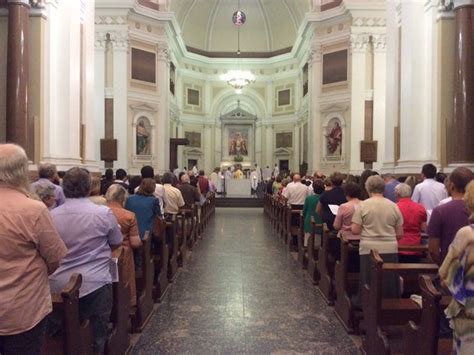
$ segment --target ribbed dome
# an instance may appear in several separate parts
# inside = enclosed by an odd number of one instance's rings
[[[246,22],[241,28],[240,46],[242,52],[251,52],[264,53],[280,51],[292,47],[296,39],[296,34],[305,14],[310,8],[310,0],[240,0],[240,10],[246,14]],[[237,48],[237,28],[232,22],[232,15],[238,8],[238,0],[171,0],[171,11],[174,11],[178,22],[181,28],[184,41],[188,47],[208,52],[235,52]]]

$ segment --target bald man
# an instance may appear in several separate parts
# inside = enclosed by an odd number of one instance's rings
[[[183,197],[185,203],[184,208],[187,209],[192,209],[192,208],[194,204],[195,203],[200,201],[200,195],[198,189],[190,184],[190,180],[189,176],[185,174],[181,176],[181,183],[178,187],[179,191],[180,190]]]
[[[301,177],[298,173],[293,176],[293,183],[287,185],[283,192],[283,197],[287,200],[288,204],[293,205],[297,205],[301,206],[304,205],[305,198],[308,196],[309,192],[307,186],[301,183]]]

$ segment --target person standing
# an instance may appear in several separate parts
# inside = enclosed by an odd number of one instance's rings
[[[386,173],[388,174],[383,174],[382,176],[384,180],[385,184],[384,196],[393,202],[397,202],[395,191],[396,186],[400,183],[391,173]]]
[[[46,317],[52,310],[51,293],[48,280],[48,275],[52,274],[59,266],[67,251],[65,246],[54,226],[47,208],[42,202],[29,198],[28,159],[24,150],[19,146],[12,144],[0,144],[0,194],[2,201],[0,205],[0,280],[0,353],[5,355],[16,354],[40,354],[46,328]]]
[[[319,202],[317,208],[317,213],[322,217],[323,223],[325,223],[330,231],[334,230],[333,224],[335,219],[335,215],[331,210],[329,206],[331,205],[335,205],[339,206],[344,203],[347,202],[344,191],[341,186],[343,182],[343,178],[342,174],[338,172],[334,172],[329,178],[331,185],[330,189],[326,188],[326,191],[322,194]]]
[[[335,230],[339,230],[342,235],[351,235],[352,218],[355,211],[360,202],[361,190],[360,186],[357,183],[349,182],[343,188],[346,198],[348,202],[341,204],[337,212],[333,225]]]
[[[423,204],[429,215],[433,209],[439,205],[440,201],[448,197],[446,189],[444,184],[440,183],[435,180],[436,174],[436,167],[432,164],[425,164],[422,168],[421,177],[422,175],[423,182],[415,186],[412,197],[412,201]]]
[[[280,172],[280,170],[277,163],[276,163],[274,168],[273,171],[273,177],[277,178],[275,177],[279,176]]]
[[[45,163],[39,165],[38,171],[39,179],[35,182],[31,184],[31,189],[34,190],[38,185],[45,186],[50,186],[54,188],[55,192],[55,197],[56,203],[52,207],[52,209],[61,205],[65,202],[65,198],[63,190],[59,185],[59,178],[55,164]]]
[[[409,185],[404,183],[400,183],[395,188],[395,192],[397,200],[397,205],[402,215],[404,223],[403,224],[403,237],[398,242],[399,245],[421,245],[421,232],[426,230],[427,224],[427,214],[425,209],[422,205],[411,200],[411,189]],[[415,252],[399,251],[399,261],[402,263],[415,263],[420,261],[420,254]]]
[[[312,221],[314,221],[316,225],[315,234],[315,248],[319,249],[321,245],[322,225],[322,221],[320,216],[316,212],[316,207],[319,201],[321,195],[324,191],[324,183],[320,180],[316,180],[312,186],[314,194],[307,196],[304,202],[303,212],[304,226],[304,246],[306,247],[308,243],[308,240],[312,231]]]
[[[293,184],[288,184],[284,191],[283,190],[282,196],[286,199],[288,204],[292,206],[299,206],[302,210],[306,198],[309,194],[308,191],[307,186],[301,183],[301,177],[298,173],[293,176]]]
[[[452,197],[452,201],[440,205],[433,210],[428,225],[427,233],[429,236],[429,252],[434,262],[441,264],[448,253],[448,249],[459,229],[465,226],[469,225],[469,212],[463,200],[466,186],[473,178],[473,173],[468,168],[462,167],[458,167],[449,175],[448,188]]]
[[[91,185],[91,177],[88,171],[82,168],[75,167],[68,170],[63,180],[63,187],[66,198],[66,203],[53,210],[51,214],[54,223],[62,239],[68,248],[68,252],[61,265],[50,277],[50,284],[52,292],[59,293],[69,281],[72,274],[77,273],[82,275],[82,284],[79,291],[79,317],[81,322],[88,318],[92,324],[93,336],[93,351],[97,353],[103,352],[108,333],[108,328],[112,306],[112,279],[110,269],[112,253],[112,249],[118,248],[122,243],[122,236],[120,228],[113,213],[108,207],[95,204],[88,199]],[[48,333],[53,336],[62,327],[59,313],[53,313],[48,320]]]

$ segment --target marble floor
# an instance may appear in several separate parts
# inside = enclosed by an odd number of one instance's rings
[[[326,305],[305,273],[277,239],[262,209],[219,208],[206,229],[203,238],[195,248],[191,258],[182,270],[163,301],[157,308],[150,322],[133,349],[132,354],[339,354],[358,354],[355,345],[334,316],[333,310]]]

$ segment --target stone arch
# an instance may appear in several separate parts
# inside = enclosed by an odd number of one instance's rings
[[[212,116],[218,119],[220,115],[228,112],[235,108],[236,102],[239,99],[241,107],[246,111],[256,116],[259,121],[266,116],[265,104],[262,98],[254,91],[249,88],[245,89],[242,94],[236,94],[234,90],[230,88],[228,88],[217,95],[214,99],[211,108],[211,112]]]

